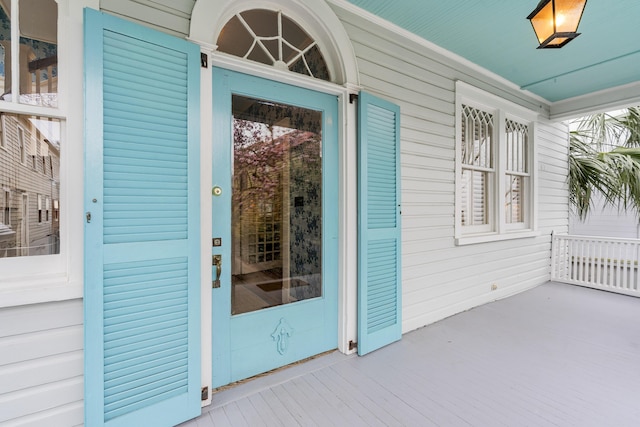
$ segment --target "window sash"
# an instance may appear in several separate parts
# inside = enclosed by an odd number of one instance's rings
[[[463,105],[462,132],[462,164],[465,165],[489,169],[493,169],[494,165],[494,144],[493,140],[494,128],[494,119],[493,115],[482,110]]]
[[[5,133],[5,116],[1,111],[0,114],[0,148],[7,149],[7,145]]]
[[[2,220],[1,222],[5,225],[11,227],[11,195],[9,191],[3,190],[2,193],[3,204],[2,208],[2,212],[0,213]]]
[[[529,169],[529,133],[528,126],[510,119],[506,119],[505,149],[506,151],[506,171],[513,172],[527,173]]]
[[[527,217],[526,213],[528,177],[523,175],[505,174],[505,184],[506,188],[504,200],[505,212],[505,222],[507,225],[512,224],[525,224]]]
[[[491,188],[492,188],[495,174],[491,172],[466,168],[462,168],[461,185],[461,219],[463,228],[468,232],[478,233],[483,232],[490,232],[493,228],[493,216]]]

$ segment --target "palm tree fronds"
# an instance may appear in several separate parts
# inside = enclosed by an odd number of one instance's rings
[[[597,114],[576,120],[571,125],[573,129],[570,133],[569,170],[570,201],[579,217],[584,220],[593,204],[593,198],[597,194],[603,198],[605,205],[615,206],[620,210],[632,210],[640,217],[640,107],[632,107],[619,114]]]

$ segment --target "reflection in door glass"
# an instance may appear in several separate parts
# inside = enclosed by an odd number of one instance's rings
[[[234,95],[232,99],[233,117],[233,149],[232,244],[232,314],[238,314],[322,296],[322,127],[322,112]]]
[[[51,0],[19,0],[20,55],[20,102],[33,105],[41,105],[49,107],[58,107],[58,63],[57,40],[57,22],[58,8],[57,1]]]
[[[61,148],[60,133],[60,121],[56,119],[0,112],[0,258],[60,254],[60,152]]]

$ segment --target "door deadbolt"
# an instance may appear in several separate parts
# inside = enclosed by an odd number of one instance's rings
[[[218,186],[214,186],[212,190],[212,194],[215,196],[220,196],[222,193],[222,188]]]

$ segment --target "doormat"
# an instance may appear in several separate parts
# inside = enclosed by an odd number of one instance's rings
[[[257,283],[257,287],[266,292],[279,291],[283,289],[283,280],[276,280],[278,281],[265,282],[258,284]],[[290,279],[290,287],[293,288],[303,286],[309,286],[309,283],[306,282],[299,279]]]
[[[258,284],[257,285],[260,289],[266,292],[278,291],[282,289],[283,286],[282,281],[272,281],[274,282],[269,282]]]

